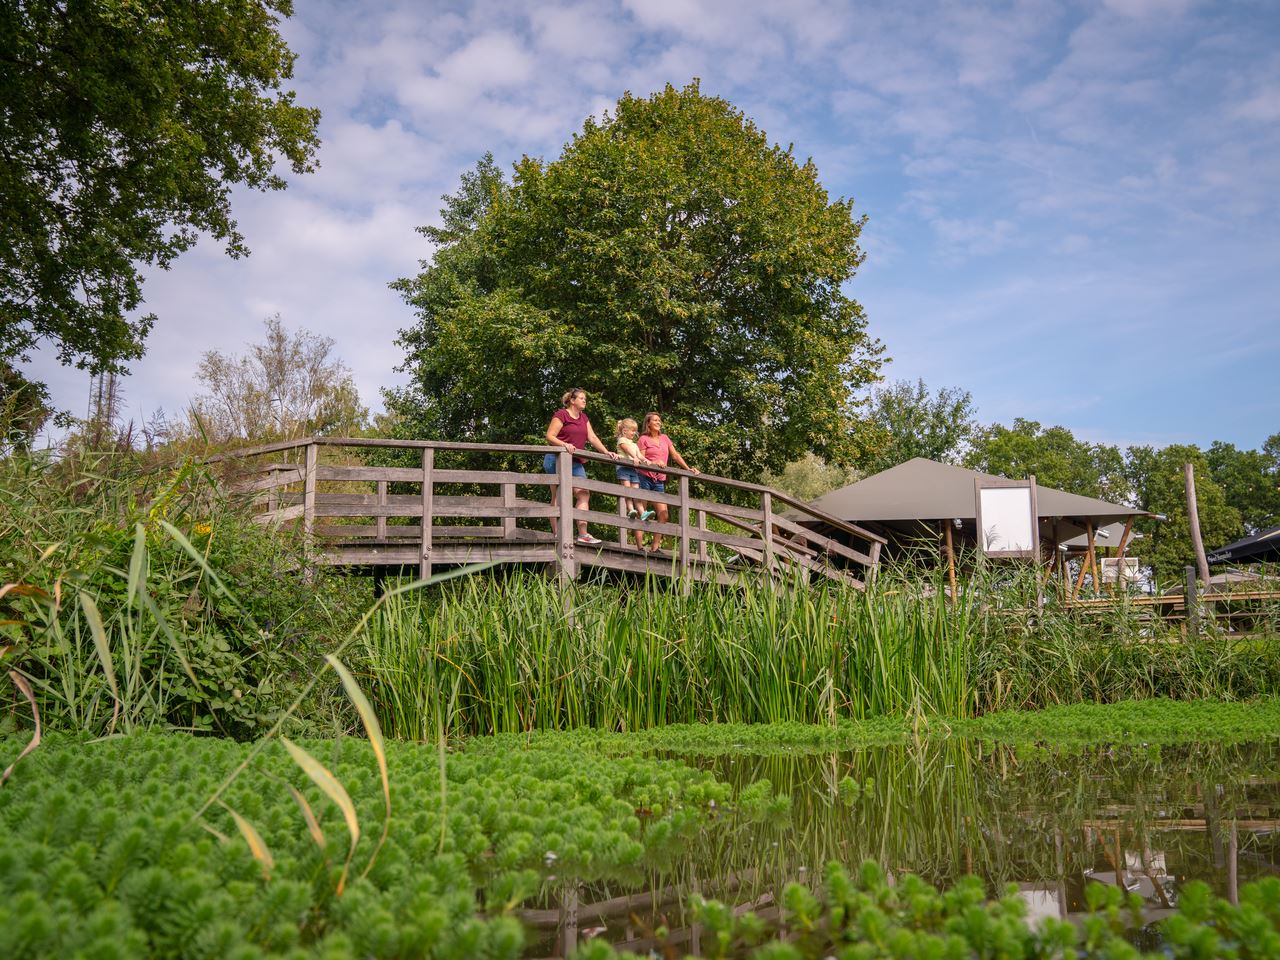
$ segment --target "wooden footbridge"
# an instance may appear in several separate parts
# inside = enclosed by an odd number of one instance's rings
[[[668,522],[629,520],[622,498],[641,494],[614,481],[615,460],[598,454],[536,445],[504,445],[346,438],[309,438],[238,450],[219,456],[228,489],[250,499],[258,523],[299,525],[317,563],[372,572],[376,578],[389,572],[424,577],[456,565],[491,561],[548,567],[566,579],[574,579],[588,566],[694,581],[734,582],[743,569],[763,570],[776,577],[802,570],[861,588],[875,573],[883,538],[766,486],[666,467],[668,493],[642,493],[649,505],[667,504]],[[576,525],[585,520],[602,542],[590,546],[576,542]],[[636,535],[662,538],[667,549],[655,552],[636,546]],[[587,479],[571,478],[573,455],[589,460]],[[575,509],[573,489],[590,491],[590,509]],[[545,473],[542,459],[549,453],[557,456],[557,473]],[[832,534],[817,533],[809,522]]]

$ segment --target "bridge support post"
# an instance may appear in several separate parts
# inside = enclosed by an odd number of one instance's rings
[[[304,556],[309,563],[314,555],[314,536],[316,505],[316,478],[318,462],[318,445],[310,442],[305,449],[303,516]]]
[[[558,538],[559,575],[562,582],[568,582],[577,578],[577,566],[574,554],[574,534],[575,529],[573,505],[574,501],[572,469],[573,463],[572,455],[567,451],[562,450],[558,455],[558,503],[559,509]]]
[[[689,502],[689,481],[687,476],[680,475],[678,486],[678,492],[680,500],[679,509],[679,531],[678,564],[679,575],[681,579],[681,592],[686,595],[691,591],[690,568],[690,532],[691,522]]]
[[[764,564],[767,573],[772,574],[774,570],[774,546],[773,523],[772,495],[766,491],[761,494],[761,507],[763,516],[761,530],[764,547]]]
[[[421,532],[421,547],[419,569],[419,579],[425,580],[431,576],[432,570],[433,481],[434,449],[429,447],[422,450],[422,486],[421,503],[422,509]]]

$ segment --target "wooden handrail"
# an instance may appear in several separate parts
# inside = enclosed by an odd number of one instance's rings
[[[513,558],[536,531],[516,526],[516,518],[552,515],[559,532],[553,539],[562,575],[573,579],[581,562],[600,563],[609,560],[585,552],[581,561],[575,555],[574,525],[585,520],[616,526],[625,549],[627,529],[674,536],[676,569],[683,578],[690,573],[697,543],[697,560],[705,566],[708,543],[734,548],[771,569],[781,559],[818,569],[813,559],[822,551],[874,569],[884,537],[827,513],[765,485],[665,465],[651,468],[678,480],[676,492],[637,494],[619,484],[571,477],[574,458],[616,466],[618,458],[592,451],[531,444],[494,444],[425,440],[317,437],[284,441],[220,453],[205,462],[219,463],[302,449],[304,463],[288,465],[293,477],[240,483],[242,492],[270,491],[263,520],[302,516],[304,532],[314,533],[316,517],[360,517],[372,521],[380,542],[403,543],[400,534],[388,541],[388,517],[420,516],[417,557],[412,558],[421,576],[429,575],[435,563],[456,563],[464,534],[441,534],[439,561],[431,527],[439,517],[501,518],[504,557]],[[574,508],[572,489],[582,486],[615,498],[629,497],[668,504],[676,511],[671,524],[646,524]],[[537,471],[435,469],[436,451],[557,456],[557,470],[550,475]],[[339,447],[414,450],[420,455],[419,467],[319,466],[320,447]],[[435,496],[435,487],[452,483],[498,484],[502,492],[498,508],[493,497]],[[795,513],[870,543],[868,554],[852,549],[829,536],[794,523]],[[712,492],[716,486],[759,496],[759,508],[720,504]],[[377,483],[377,495],[317,491],[318,482]],[[521,485],[554,486],[557,496],[550,507],[516,496]],[[707,517],[717,518],[749,533],[755,542],[708,531]],[[387,485],[394,482],[422,483],[411,509],[404,495],[389,496]],[[706,485],[703,497],[691,497],[690,481]],[[375,556],[376,548],[358,548],[352,556]],[[302,494],[281,489],[302,479]],[[775,514],[775,504],[786,504],[792,517]],[[347,547],[359,547],[360,534],[349,534]],[[830,576],[860,582],[832,568]]]

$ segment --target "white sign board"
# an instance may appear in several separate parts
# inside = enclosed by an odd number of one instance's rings
[[[980,479],[975,482],[976,508],[979,548],[985,555],[998,557],[1037,556],[1039,543],[1034,479],[1027,481],[985,481]]]

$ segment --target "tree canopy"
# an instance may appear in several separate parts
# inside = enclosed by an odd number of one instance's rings
[[[364,428],[368,416],[347,366],[333,354],[334,340],[305,330],[288,331],[278,314],[264,320],[265,341],[249,345],[248,353],[242,357],[209,350],[203,355],[195,376],[205,391],[194,400],[190,413],[191,427],[217,443],[238,440],[270,440],[322,434],[350,435]]]
[[[918,457],[949,463],[957,462],[978,428],[970,392],[956,388],[942,388],[932,393],[921,378],[915,382],[899,380],[876,388],[872,391],[863,426],[873,434],[872,447],[859,460],[858,466],[867,473],[875,473]]]
[[[1015,479],[1034,474],[1039,484],[1090,497],[1123,501],[1127,494],[1123,455],[1117,447],[1078,440],[1069,429],[1059,426],[1044,427],[1037,421],[1016,418],[1011,427],[995,424],[979,430],[965,459],[966,467]]]
[[[23,358],[41,341],[54,346],[61,362],[97,370],[118,370],[141,355],[154,316],[130,316],[142,304],[142,268],[166,267],[204,233],[224,242],[232,257],[248,252],[231,212],[230,189],[237,183],[264,190],[286,186],[275,170],[281,157],[296,174],[312,169],[319,111],[295,105],[293,93],[280,88],[291,75],[294,57],[277,31],[278,17],[291,14],[291,0],[192,0],[179,4],[128,0],[36,1],[0,4],[0,274],[0,358]]]
[[[1133,504],[1149,512],[1163,516],[1164,520],[1140,518],[1137,525],[1144,537],[1134,542],[1131,552],[1151,566],[1162,586],[1181,581],[1185,565],[1195,562],[1186,499],[1184,464],[1191,463],[1194,469],[1197,511],[1204,545],[1210,550],[1237,539],[1243,531],[1240,511],[1230,503],[1224,490],[1213,478],[1206,454],[1194,445],[1175,444],[1158,449],[1143,446],[1129,447],[1126,470],[1130,479]]]
[[[401,333],[410,385],[387,396],[407,428],[426,436],[493,441],[539,437],[563,390],[579,385],[593,395],[589,412],[601,427],[613,417],[660,410],[686,453],[705,470],[755,476],[812,452],[831,462],[848,462],[855,449],[855,390],[877,377],[881,345],[867,334],[863,311],[842,289],[864,258],[857,244],[863,220],[853,215],[852,201],[828,198],[812,162],[799,162],[723,99],[703,95],[696,83],[641,99],[627,94],[603,120],[589,119],[555,161],[521,159],[509,184],[487,157],[446,202],[442,227],[423,230],[439,247],[419,275],[394,284],[417,311],[418,322]]]

